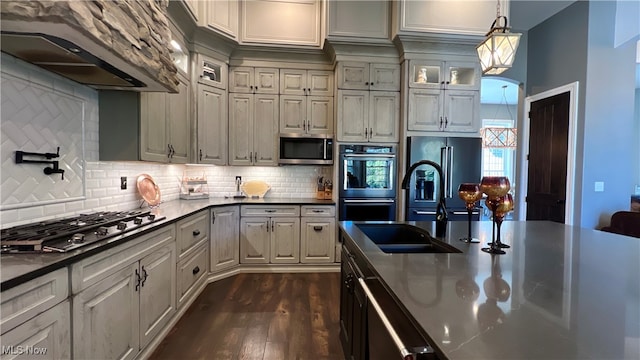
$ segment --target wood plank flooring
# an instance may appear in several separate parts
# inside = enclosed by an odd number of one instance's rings
[[[287,359],[344,360],[339,337],[339,311],[340,273],[312,273],[307,274],[241,274],[209,284],[151,356],[152,360],[169,359],[246,359],[283,360]]]

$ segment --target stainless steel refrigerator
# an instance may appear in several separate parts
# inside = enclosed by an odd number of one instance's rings
[[[467,220],[467,213],[464,201],[459,198],[457,192],[458,186],[462,183],[480,183],[481,177],[481,161],[482,151],[480,138],[456,137],[413,136],[407,138],[407,169],[415,162],[422,160],[430,160],[437,163],[442,167],[444,178],[445,197],[449,220]],[[412,175],[408,191],[406,191],[406,220],[413,221],[430,221],[435,220],[436,207],[439,197],[440,179],[435,168],[428,165],[422,165],[416,169]],[[478,220],[480,216],[480,204],[477,202],[473,215],[473,220]]]

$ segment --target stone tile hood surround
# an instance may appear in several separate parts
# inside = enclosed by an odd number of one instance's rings
[[[2,50],[71,79],[98,89],[106,88],[113,89],[143,91],[178,92],[177,70],[172,61],[169,47],[170,33],[167,15],[168,0],[124,1],[101,0],[87,1],[39,1],[0,1],[1,27],[3,33]],[[89,53],[95,59],[84,61],[67,49],[59,48],[40,37],[25,38],[22,33],[41,34],[62,39]],[[145,85],[129,84],[124,78],[135,78]],[[116,73],[121,72],[118,79],[108,65]],[[77,62],[84,62],[80,67]]]

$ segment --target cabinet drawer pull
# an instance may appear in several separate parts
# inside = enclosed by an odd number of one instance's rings
[[[266,210],[265,211],[265,212],[270,213],[274,213],[278,210],[272,209],[268,209]]]
[[[199,273],[200,271],[200,269],[197,265],[192,271],[193,275],[195,275]]]
[[[196,237],[194,236],[198,236],[200,235],[200,231],[197,229],[193,231],[193,236]]]
[[[313,226],[313,230],[317,232],[322,231],[323,227],[324,226]]]
[[[324,211],[325,210],[313,209],[312,212],[317,213],[323,213]]]

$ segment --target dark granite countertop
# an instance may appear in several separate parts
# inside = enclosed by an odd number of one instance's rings
[[[482,244],[469,244],[457,241],[467,233],[467,222],[449,222],[446,236],[439,239],[461,250],[459,254],[388,254],[383,252],[351,222],[339,223],[367,259],[371,267],[406,310],[421,326],[441,356],[454,359],[640,359],[640,239],[555,223],[530,221],[524,222],[507,221],[502,224],[502,242],[512,245],[505,255],[490,255],[479,250],[491,239],[492,229],[491,221],[473,223],[473,235],[482,239]],[[434,225],[430,222],[407,222],[429,230],[434,235]]]
[[[133,230],[122,235],[100,242],[95,243],[67,253],[54,253],[40,254],[36,253],[14,254],[1,254],[0,259],[0,277],[1,281],[0,288],[3,291],[62,267],[66,266],[81,259],[113,247],[152,231],[162,226],[179,220],[203,209],[220,206],[250,204],[273,205],[332,205],[336,203],[331,200],[319,200],[311,198],[271,198],[253,199],[211,198],[198,200],[175,200],[162,203],[151,212],[167,218],[142,228]]]

